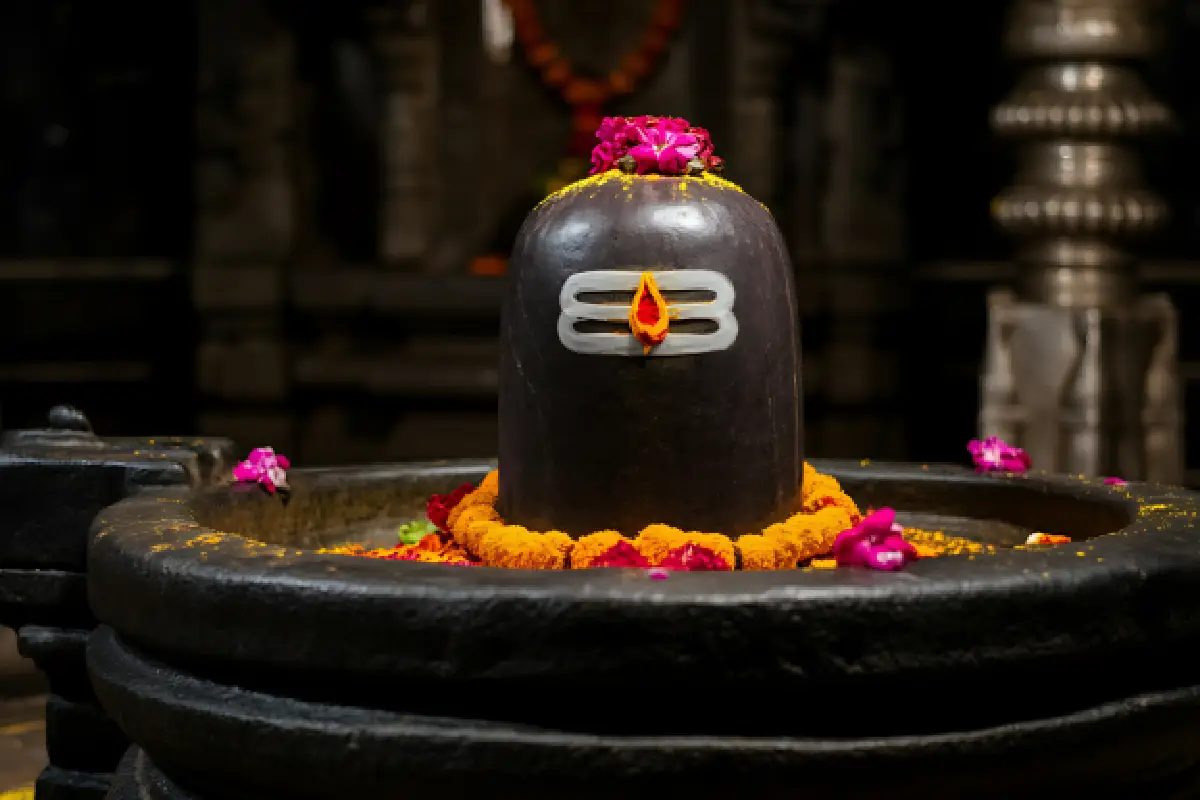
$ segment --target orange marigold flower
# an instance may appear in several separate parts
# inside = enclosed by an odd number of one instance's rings
[[[622,542],[634,544],[616,531],[606,530],[586,535],[575,542],[571,554],[571,568],[576,569],[586,569],[591,567],[596,559],[610,551]]]
[[[780,562],[778,557],[776,543],[763,535],[751,534],[740,536],[736,541],[736,548],[741,558],[741,569],[749,571],[767,571],[779,569]]]
[[[775,543],[780,568],[793,566],[799,561],[829,552],[838,533],[852,526],[849,515],[843,508],[830,506],[811,513],[799,513],[780,523],[767,527],[762,534]]]
[[[520,569],[562,569],[573,544],[569,536],[559,531],[533,532],[519,526],[491,525],[479,540],[479,558],[486,566]]]
[[[721,534],[694,532],[685,532],[675,527],[659,523],[647,526],[639,534],[635,542],[636,547],[652,566],[659,566],[669,557],[672,552],[689,544],[693,544],[710,550],[727,564],[732,565],[736,563],[736,554],[732,540]]]
[[[429,552],[441,552],[451,546],[451,543],[442,536],[437,534],[427,534],[415,545],[409,546],[416,549]]]
[[[469,508],[485,505],[493,508],[498,497],[498,471],[491,471],[475,490],[467,494],[456,504],[447,517],[446,528],[453,532],[460,516]]]
[[[732,569],[736,563],[736,552],[733,541],[728,537],[722,534],[689,531],[684,534],[684,545],[695,545],[711,551]]]
[[[814,472],[811,478],[806,474],[802,492],[803,500],[803,510],[812,513],[831,503],[835,505],[846,507],[854,507],[853,501],[843,492],[837,480],[829,476]]]
[[[735,569],[735,564],[709,548],[689,542],[689,543],[672,551],[662,563],[661,568],[671,571],[729,571]]]
[[[636,538],[635,544],[644,557],[654,566],[660,564],[662,560],[666,558],[670,551],[686,543],[683,531],[677,528],[659,523],[645,526]]]
[[[793,566],[801,559],[811,556],[813,550],[820,552],[818,542],[810,540],[805,531],[795,526],[789,526],[788,521],[774,524],[764,529],[762,537],[773,546],[776,568],[783,568]]]
[[[499,515],[491,505],[473,505],[462,509],[455,520],[451,525],[451,532],[456,542],[469,552],[476,552],[476,534],[480,532],[481,524],[499,521]]]

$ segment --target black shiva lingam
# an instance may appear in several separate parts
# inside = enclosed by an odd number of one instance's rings
[[[834,797],[1198,796],[1200,775],[1200,678],[1186,653],[1200,645],[1200,546],[1194,493],[1149,484],[1114,485],[1040,474],[978,474],[952,466],[801,463],[799,437],[799,352],[789,267],[777,231],[761,206],[716,176],[707,137],[677,121],[657,121],[632,143],[611,125],[595,155],[597,175],[552,196],[532,213],[519,239],[505,315],[499,483],[494,462],[452,462],[291,471],[289,503],[251,486],[153,489],[101,512],[89,550],[87,588],[100,627],[88,643],[88,666],[97,697],[133,741],[110,798],[192,800],[329,797],[494,800]],[[810,568],[788,548],[816,530],[804,517],[832,518],[872,506],[896,508],[900,522],[974,540],[972,553],[915,560],[897,571]],[[423,543],[449,538],[470,566],[354,556],[421,512],[430,493],[458,497]],[[684,540],[710,542],[719,571],[671,567],[653,549],[668,527]],[[580,551],[596,540],[619,541],[654,568],[599,568]],[[816,487],[836,502],[813,512],[802,498]],[[1051,532],[1066,544],[1018,548]]]
[[[629,535],[664,519],[685,529],[739,534],[761,529],[792,514],[802,476],[800,352],[792,269],[783,239],[768,210],[736,186],[707,171],[707,134],[701,131],[691,177],[659,174],[677,150],[665,119],[658,152],[625,154],[620,170],[608,169],[601,154],[596,175],[548,198],[530,216],[519,234],[510,263],[512,276],[502,324],[499,419],[501,464],[499,512],[509,522],[540,530],[562,530],[574,535],[613,528]]]

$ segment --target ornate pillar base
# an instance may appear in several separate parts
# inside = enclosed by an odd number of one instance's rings
[[[1175,308],[1165,295],[1146,295],[1126,307],[1062,307],[1018,300],[1013,292],[1000,288],[989,295],[987,340],[982,379],[980,423],[981,433],[1021,443],[1038,469],[1179,484],[1183,478],[1181,397],[1177,372],[1177,322]]]

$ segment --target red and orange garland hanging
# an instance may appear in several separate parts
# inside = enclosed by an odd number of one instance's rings
[[[558,44],[548,39],[534,0],[503,0],[512,14],[515,37],[520,44],[528,63],[538,70],[544,84],[556,90],[571,109],[572,134],[556,176],[549,182],[550,192],[570,183],[583,174],[594,146],[594,133],[602,123],[604,106],[616,97],[629,94],[654,71],[660,58],[666,53],[672,36],[681,23],[685,0],[656,0],[650,22],[636,49],[625,54],[606,78],[592,79],[578,75]],[[474,259],[470,266],[471,273],[477,275],[504,275],[507,271],[507,257],[489,254]]]
[[[586,157],[592,149],[595,131],[600,125],[604,106],[615,97],[631,93],[647,77],[654,71],[658,61],[667,50],[671,37],[681,23],[685,0],[656,0],[650,23],[637,48],[624,56],[615,70],[603,79],[590,79],[578,75],[558,44],[547,38],[534,0],[505,0],[513,16],[515,34],[530,65],[539,71],[543,82],[558,91],[565,102],[571,107],[572,136],[567,155],[574,157]]]

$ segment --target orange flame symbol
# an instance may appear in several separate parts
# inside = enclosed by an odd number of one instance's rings
[[[668,333],[670,318],[667,304],[661,293],[651,272],[643,272],[631,304],[629,314],[629,325],[634,336],[642,343],[644,354],[648,354],[653,348],[664,341]]]

